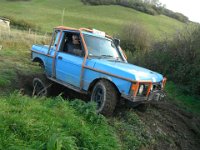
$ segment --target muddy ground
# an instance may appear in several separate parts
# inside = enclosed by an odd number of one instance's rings
[[[154,102],[148,105],[147,111],[142,111],[136,108],[134,112],[135,112],[145,124],[152,136],[157,137],[156,142],[152,145],[146,148],[141,149],[151,149],[160,150],[164,149],[173,150],[200,150],[200,117],[191,113],[187,112],[185,109],[181,108],[174,103],[167,97],[166,100],[158,103]],[[20,89],[23,94],[31,95],[32,89],[32,81],[35,76],[42,76],[40,75],[24,75],[18,74],[18,80],[16,83],[16,88]],[[61,92],[63,92],[63,96],[70,99],[77,98],[83,98],[83,96],[74,92],[70,90],[63,90],[67,89],[58,85],[54,85],[52,93],[52,96],[58,95]],[[127,111],[128,107],[122,106],[117,109],[116,112],[120,112]],[[115,114],[118,115],[118,113]]]
[[[151,147],[151,149],[162,150],[160,149],[183,150],[199,150],[200,148],[200,117],[199,117],[180,108],[169,100],[167,100],[162,102],[156,103],[152,103],[150,104],[148,109],[144,112],[136,111],[136,112],[140,117],[141,120],[148,126],[149,130],[155,137],[158,135],[163,135],[163,137],[157,137],[157,143]]]

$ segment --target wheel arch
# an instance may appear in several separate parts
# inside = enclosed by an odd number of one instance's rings
[[[111,83],[114,87],[119,95],[121,95],[121,94],[118,88],[114,82],[113,82],[108,78],[100,77],[102,78],[97,78],[92,81],[89,86],[88,91],[90,95],[91,93],[93,88],[97,82],[101,80],[105,80]]]
[[[37,62],[41,64],[44,64],[43,60],[41,58],[37,57],[36,57],[31,61],[36,62]]]
[[[45,64],[43,60],[41,58],[37,57],[36,57],[31,61],[39,63],[39,67],[40,66],[43,68],[45,68]]]

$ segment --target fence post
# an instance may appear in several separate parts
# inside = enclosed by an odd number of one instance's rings
[[[65,24],[64,23],[64,19],[65,9],[64,7],[62,14],[61,21],[61,25]]]
[[[35,34],[34,39],[36,45],[36,31]]]

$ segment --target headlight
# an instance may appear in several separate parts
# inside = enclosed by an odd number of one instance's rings
[[[138,92],[139,95],[143,95],[142,94],[144,90],[144,85],[140,85]]]
[[[152,84],[150,91],[153,91],[154,87]]]
[[[161,89],[165,88],[164,87],[164,84],[163,83],[159,84],[161,85]]]

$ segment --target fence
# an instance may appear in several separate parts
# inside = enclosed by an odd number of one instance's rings
[[[0,44],[1,50],[3,45],[4,47],[7,43],[7,46],[9,46],[8,43],[12,44],[13,43],[19,43],[24,44],[30,46],[33,44],[49,44],[50,42],[51,36],[48,35],[50,34],[44,33],[45,34],[40,34],[36,32],[35,32],[30,29],[28,31],[24,31],[16,29],[12,29],[8,30],[1,28],[0,29]]]

